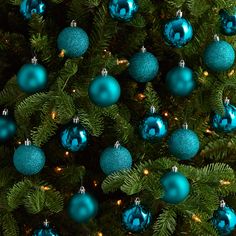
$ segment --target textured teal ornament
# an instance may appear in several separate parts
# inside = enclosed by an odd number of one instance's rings
[[[103,151],[100,156],[100,165],[103,172],[107,175],[109,175],[115,172],[123,170],[130,169],[132,165],[132,157],[128,149],[127,149],[119,144],[119,142],[115,142],[117,143],[113,146],[108,147],[105,149]]]
[[[53,228],[49,226],[49,223],[46,219],[42,227],[38,229],[37,229],[34,231],[32,236],[59,236],[59,235],[54,228]]]
[[[220,14],[221,32],[223,34],[227,36],[232,36],[236,34],[236,7],[234,7],[231,13],[224,9],[221,9],[219,13]]]
[[[129,61],[129,65],[128,70],[131,77],[138,82],[144,83],[152,80],[157,76],[159,68],[159,64],[157,59],[152,53],[145,51],[147,50],[143,47],[142,46],[141,52],[139,52],[133,55]]]
[[[162,197],[163,201],[164,201],[171,204],[177,204],[183,202],[188,196],[190,192],[190,184],[186,177],[177,171],[177,167],[173,167],[171,172],[168,173],[161,177],[161,185],[163,186],[164,190],[164,196]]]
[[[87,34],[82,28],[78,27],[75,21],[72,21],[70,27],[66,27],[66,28],[62,30],[58,36],[57,41],[58,49],[59,49],[61,53],[60,55],[62,56],[66,56],[72,58],[74,58],[82,56],[87,50],[89,46],[89,39]]]
[[[204,51],[203,60],[206,66],[210,69],[215,72],[221,72],[229,70],[233,65],[235,60],[235,53],[234,49],[228,42],[221,40],[219,40],[219,36],[215,35],[215,41],[209,44]]]
[[[33,175],[39,173],[43,168],[45,164],[45,155],[43,151],[39,147],[32,145],[31,144],[29,140],[25,141],[25,145],[21,145],[16,149],[13,157],[13,161],[14,165],[18,172],[19,172],[24,175]]]
[[[47,72],[45,68],[42,65],[38,64],[37,65],[37,60],[34,56],[34,58],[32,58],[32,63],[30,64],[26,64],[21,67],[17,75],[17,83],[19,87],[23,92],[28,93],[35,93],[45,89],[45,88],[47,84]]]
[[[26,19],[30,19],[31,18],[33,14],[43,14],[45,11],[45,3],[41,0],[22,0],[20,6],[20,12]]]
[[[120,86],[116,79],[108,74],[107,70],[103,68],[102,73],[103,74],[95,77],[95,78],[90,84],[88,92],[90,98],[92,102],[99,106],[104,107],[110,106],[116,103],[119,99],[121,92]]]
[[[77,194],[74,194],[70,200],[68,210],[69,215],[72,219],[78,223],[86,223],[91,219],[96,216],[98,209],[98,204],[97,202],[90,194],[86,193],[84,187],[82,186]]]

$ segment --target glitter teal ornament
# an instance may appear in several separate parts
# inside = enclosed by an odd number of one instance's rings
[[[113,173],[118,171],[130,169],[132,165],[132,158],[131,154],[128,149],[120,145],[121,144],[117,141],[114,146],[110,146],[104,149],[101,154],[100,157],[100,165],[103,172],[107,175],[109,175]]]
[[[88,221],[96,216],[98,209],[98,204],[96,200],[91,195],[86,192],[85,193],[85,188],[82,186],[81,186],[79,191],[76,195],[75,193],[70,200],[68,208],[68,213],[72,220],[73,219],[75,222],[80,223],[87,223]]]
[[[43,14],[45,11],[45,3],[41,0],[22,0],[20,6],[20,13],[23,15],[25,19],[29,19],[31,18],[33,14]]]
[[[215,211],[211,220],[212,224],[216,227],[219,232],[220,236],[231,235],[231,233],[235,230],[236,226],[236,214],[234,210],[231,207],[227,206],[224,200],[221,200],[219,208]]]
[[[157,76],[159,68],[159,64],[157,59],[152,53],[145,51],[147,50],[143,47],[142,46],[141,52],[139,52],[133,55],[129,61],[129,65],[128,70],[131,77],[138,82],[144,83],[152,80]]]
[[[215,40],[207,46],[204,52],[203,59],[204,62],[207,67],[211,70],[215,72],[221,72],[229,70],[233,65],[235,60],[235,53],[234,49],[228,42],[221,40],[219,40],[219,38],[216,34],[214,37]]]
[[[193,76],[193,71],[189,68],[185,66],[185,64],[184,60],[181,60],[179,64],[179,66],[172,68],[168,73],[166,77],[166,82],[168,90],[169,90],[172,95],[181,96],[188,96],[193,90],[195,86],[195,82]]]
[[[142,205],[140,204],[140,200],[141,199],[137,198],[135,199],[135,203],[126,209],[124,211],[122,215],[122,223],[124,227],[127,231],[135,233],[139,233],[144,231],[147,229],[151,222],[151,212],[146,208]]]
[[[79,117],[75,117],[73,120],[73,122],[69,123],[61,132],[60,137],[61,145],[67,150],[73,152],[81,151],[85,149],[88,143],[88,134],[84,127],[80,124],[79,123]]]
[[[82,56],[87,50],[89,46],[89,39],[87,34],[82,28],[78,27],[77,28],[77,23],[73,20],[70,27],[67,27],[62,30],[59,34],[57,40],[57,44],[58,48],[60,51],[60,55],[61,57],[66,56],[70,58],[74,58]]]
[[[59,236],[59,235],[54,228],[50,227],[49,222],[46,220],[45,220],[42,227],[38,229],[34,230],[33,234],[31,235],[34,236]]]
[[[31,143],[27,138],[24,145],[20,145],[15,151],[14,153],[13,160],[14,165],[18,172],[19,172],[24,175],[33,175],[39,173],[43,168],[45,164],[45,155],[42,149],[34,145],[31,145]]]
[[[227,36],[232,36],[236,34],[236,8],[235,6],[232,10],[232,12],[228,12],[227,10],[223,9],[221,9],[219,13],[220,15],[220,24],[221,33]]]
[[[112,18],[122,21],[129,21],[133,18],[134,14],[138,11],[139,6],[136,0],[110,0],[109,7],[109,12]]]
[[[95,78],[90,84],[88,91],[89,96],[92,102],[99,106],[103,107],[107,107],[112,105],[116,103],[119,99],[121,91],[120,86],[118,82],[113,76],[109,75],[108,74],[107,70],[104,68],[101,75],[95,77]]]
[[[161,184],[164,189],[164,195],[162,198],[162,200],[168,203],[173,204],[177,204],[183,202],[188,196],[190,192],[190,184],[188,180],[183,174],[179,173],[177,168],[175,165],[173,168],[172,166],[172,171],[164,175],[160,180]]]
[[[181,48],[184,46],[192,39],[193,35],[193,29],[190,22],[186,19],[182,17],[182,13],[180,9],[176,14],[176,18],[171,19],[167,21],[164,25],[163,30],[163,35],[165,42],[169,45],[177,48]]]
[[[23,92],[31,94],[34,93],[38,92],[44,89],[46,89],[45,88],[47,84],[47,72],[45,68],[41,65],[37,63],[37,61],[36,57],[33,57],[31,61],[33,63],[29,64],[26,64],[21,67],[17,75],[17,83],[19,87]]]

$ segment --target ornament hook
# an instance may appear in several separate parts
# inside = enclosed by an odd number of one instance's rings
[[[46,218],[45,221],[43,223],[44,226],[47,227],[49,226],[49,222]]]
[[[35,55],[31,60],[31,63],[36,65],[37,63],[37,59]]]
[[[220,203],[220,207],[223,208],[227,205],[226,204],[224,200],[221,200]]]
[[[184,122],[183,126],[182,124],[183,129],[188,129],[188,125],[187,122]]]
[[[78,116],[77,116],[73,118],[73,123],[78,124],[80,119],[79,118]]]
[[[176,17],[182,18],[183,14],[183,12],[179,9],[176,13]]]
[[[144,44],[141,49],[141,52],[144,53],[147,51],[145,47],[144,48]]]
[[[216,41],[220,41],[219,37],[216,33],[214,36],[214,40]]]
[[[77,22],[74,20],[72,20],[70,24],[71,27],[77,27]]]
[[[135,205],[140,205],[141,201],[139,197],[136,197],[134,203],[135,201]]]
[[[8,114],[8,110],[9,109],[5,108],[2,113],[2,115],[7,116]]]
[[[180,60],[179,65],[180,67],[184,68],[185,66],[185,61],[184,60]]]
[[[117,142],[114,144],[114,146],[116,149],[120,147],[121,146],[119,141],[115,141]]]
[[[230,100],[227,96],[224,101],[225,105],[229,105],[230,101]]]
[[[101,72],[102,76],[107,76],[108,74],[108,72],[106,68],[103,68]]]
[[[80,195],[81,194],[85,194],[85,187],[83,186],[81,186],[79,190]]]
[[[25,146],[30,146],[31,145],[31,141],[27,138],[25,141]]]
[[[178,170],[177,166],[173,166],[172,169],[173,172],[178,172]]]
[[[153,113],[157,112],[156,111],[156,108],[152,105],[150,108],[150,112]]]

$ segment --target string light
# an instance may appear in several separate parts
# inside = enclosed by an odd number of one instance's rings
[[[54,120],[56,117],[57,113],[54,111],[52,111],[51,114],[52,119]]]
[[[228,74],[228,76],[232,76],[233,75],[235,71],[233,70],[231,70]]]
[[[193,214],[192,216],[192,220],[196,221],[194,222],[200,222],[198,223],[203,222],[201,220],[197,215]]]
[[[142,93],[140,93],[137,95],[137,99],[141,101],[144,99],[145,99],[146,96]]]
[[[74,93],[77,91],[74,89],[71,91]]]
[[[209,74],[208,71],[204,71],[203,73],[206,78]]]
[[[128,66],[129,65],[129,61],[126,59],[117,59],[117,65],[124,65]]]
[[[54,168],[54,171],[57,173],[61,173],[63,170],[64,169],[58,166]]]
[[[174,120],[178,120],[177,116],[176,118],[175,116]]]
[[[65,156],[69,156],[70,153],[67,151],[65,152]]]
[[[220,184],[223,185],[230,185],[232,183],[230,181],[224,180],[220,180]]]
[[[164,112],[164,116],[167,117],[169,116],[169,113],[168,112]]]
[[[103,236],[103,233],[102,232],[98,232],[97,235],[98,236]]]
[[[46,191],[50,190],[51,188],[48,186],[41,186],[41,190]]]
[[[98,184],[96,180],[94,180],[93,183],[96,188]]]
[[[206,129],[206,133],[212,134],[211,133],[213,132],[209,129]]]
[[[19,145],[23,143],[20,141],[17,142]]]
[[[120,199],[119,200],[118,199],[116,203],[119,207],[122,203],[122,200]]]
[[[144,175],[148,175],[149,174],[149,170],[148,169],[144,169],[143,171]]]

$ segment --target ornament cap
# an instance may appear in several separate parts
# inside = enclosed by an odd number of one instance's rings
[[[188,129],[188,125],[187,122],[184,122],[184,124],[182,126],[183,129]]]
[[[49,222],[46,218],[45,221],[43,223],[44,226],[47,227],[49,226]]]
[[[226,204],[224,200],[221,200],[220,203],[220,207],[223,208],[227,205]]]
[[[153,106],[150,107],[150,112],[153,113],[157,112],[156,111],[156,108]]]
[[[70,24],[71,27],[77,27],[77,22],[74,20],[72,20]]]
[[[106,68],[103,68],[101,72],[102,76],[107,76],[108,74],[108,72]]]
[[[135,205],[140,205],[141,201],[139,197],[136,197],[134,203],[135,201]]]
[[[176,17],[182,18],[183,14],[183,12],[179,9],[176,13]]]
[[[177,166],[173,166],[172,169],[173,172],[178,172],[178,170]]]
[[[37,63],[37,59],[35,55],[31,60],[31,63],[36,65]]]
[[[78,124],[80,119],[79,118],[78,116],[77,116],[73,118],[73,123]]]
[[[220,39],[218,35],[216,33],[214,36],[214,40],[216,41],[220,41]]]
[[[85,194],[86,191],[84,186],[81,186],[79,190],[80,195],[81,194]]]
[[[30,146],[31,145],[31,141],[27,138],[24,143],[26,147],[27,146]]]
[[[141,52],[144,53],[147,51],[145,47],[143,46],[142,45]]]
[[[121,146],[119,141],[116,141],[115,145],[114,143],[114,148],[116,148],[116,149],[120,147]]]
[[[225,105],[229,105],[230,101],[230,100],[227,96],[224,101],[224,103]]]
[[[2,115],[7,116],[9,111],[7,110],[9,109],[5,108],[2,113]]]
[[[185,66],[185,61],[184,60],[180,60],[179,65],[180,67],[184,68]]]

